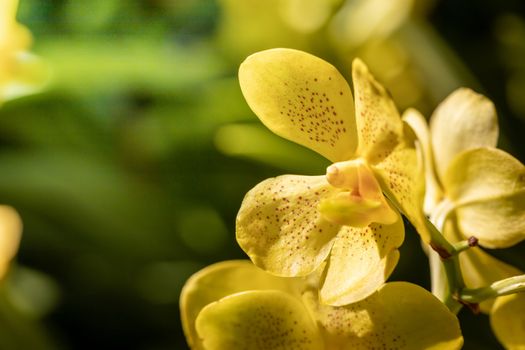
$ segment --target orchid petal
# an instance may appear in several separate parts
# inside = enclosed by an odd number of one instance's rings
[[[417,137],[423,153],[425,168],[425,190],[424,213],[431,213],[432,211],[443,197],[443,192],[439,183],[435,172],[434,159],[428,126],[427,122],[420,112],[414,109],[409,109],[404,112],[402,118],[413,130]]]
[[[354,195],[349,192],[342,192],[333,197],[322,201],[319,206],[319,210],[324,218],[335,224],[356,227],[365,227],[374,222],[379,223],[390,224],[396,221],[397,217],[397,212],[391,208],[385,198],[375,199],[357,196]]]
[[[525,167],[518,160],[501,150],[489,148],[481,148],[466,151],[458,155],[451,163],[443,179],[443,183],[449,197],[457,208],[456,211],[460,230],[465,237],[473,236],[477,237],[481,245],[490,248],[502,248],[512,246],[525,238]]]
[[[248,291],[229,296],[208,305],[200,312],[196,320],[196,326],[197,332],[207,350],[238,349],[273,349],[277,350],[304,349],[320,350],[324,349],[323,340],[316,324],[305,307],[301,300],[281,291]]]
[[[488,248],[505,248],[510,247],[520,242],[525,239],[525,189],[515,194],[500,197],[490,200],[475,202],[457,209],[456,213],[460,230],[464,237],[474,236],[479,239],[479,244]]]
[[[489,99],[466,88],[462,88],[457,90],[447,97],[437,108],[431,117],[430,124],[431,135],[438,176],[442,178],[450,163],[456,155],[463,151],[480,147],[495,147],[497,143],[498,133],[497,117],[494,105]]]
[[[333,196],[340,191],[328,184],[324,176],[303,176],[285,175],[274,178],[267,179],[248,192],[244,199],[237,217],[237,241],[242,248],[256,265],[271,273],[282,276],[302,276],[310,273],[320,265],[327,257],[340,226],[331,223],[322,217],[318,209],[318,205],[322,200]]]
[[[490,200],[519,192],[525,189],[525,166],[518,160],[507,153],[498,149],[492,148],[480,148],[466,151],[460,154],[452,161],[443,178],[443,184],[446,189],[448,197],[457,205],[462,205],[477,201]]]
[[[425,349],[443,350],[460,349],[463,341],[457,318],[439,300],[426,290],[416,285],[404,282],[392,282],[386,284],[375,293],[366,299],[360,302],[341,307],[332,307],[316,303],[315,296],[306,294],[304,298],[323,329],[327,349],[356,350],[377,348],[382,349],[389,348],[414,350]]]
[[[399,252],[397,248],[402,244],[404,237],[404,226],[401,217],[397,213],[397,221],[392,225],[373,224],[363,228],[356,228],[344,226],[339,233],[333,246],[328,262],[326,276],[320,292],[320,298],[323,303],[338,306],[357,302],[367,297],[384,284],[396,265],[399,258]]]
[[[518,293],[510,295],[498,297],[495,302],[490,316],[490,320],[493,331],[500,342],[509,350],[521,350],[525,349],[525,293]]]
[[[425,191],[425,179],[421,175],[424,170],[424,165],[422,160],[415,148],[414,141],[414,137],[410,128],[406,124],[405,129],[405,136],[402,143],[385,158],[379,163],[372,167],[389,199],[396,204],[397,208],[401,209],[403,214],[407,217],[416,228],[422,239],[426,242],[430,242],[430,236],[426,225],[423,211],[423,207]]]
[[[298,294],[303,287],[304,282],[302,279],[277,277],[269,274],[258,268],[246,260],[235,260],[233,261],[225,261],[211,265],[201,270],[192,276],[186,283],[181,292],[180,301],[181,319],[184,332],[189,345],[193,349],[202,349],[202,344],[197,334],[195,327],[195,320],[200,311],[207,305],[229,295],[248,290],[279,290],[293,294]]]
[[[337,69],[323,60],[307,53],[289,49],[271,49],[251,55],[241,65],[239,71],[239,80],[244,97],[253,111],[269,129],[278,135],[314,150],[333,162],[350,159],[353,155],[357,145],[355,118],[351,91],[347,83]]]
[[[403,129],[403,125],[396,107],[390,96],[383,86],[380,85],[371,74],[365,64],[360,59],[355,59],[352,66],[352,70],[355,98],[355,111],[359,142],[358,150],[358,154],[373,164],[382,160],[388,156],[396,147],[402,135]]]

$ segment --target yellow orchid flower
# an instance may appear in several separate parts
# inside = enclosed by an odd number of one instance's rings
[[[27,29],[16,21],[15,17],[18,4],[18,0],[0,0],[0,103],[30,93],[34,92],[39,89],[46,78],[46,70],[42,62],[35,56],[28,52],[31,42],[31,34]]]
[[[413,128],[421,142],[426,161],[427,192],[425,198],[425,211],[449,241],[456,242],[475,236],[480,246],[488,248],[507,248],[525,239],[525,166],[506,152],[496,149],[498,134],[497,114],[491,100],[468,89],[463,88],[454,92],[440,104],[430,119],[430,130],[420,113],[411,109],[402,116]],[[525,312],[525,295],[522,293],[485,301],[480,304],[482,312],[490,313],[492,326],[500,341],[509,349],[523,349],[525,345]],[[503,279],[523,273],[519,270],[494,258],[479,248],[475,247],[459,254],[459,260],[467,288],[481,288]]]
[[[458,230],[464,238],[474,236],[479,239],[479,244],[487,248],[504,248],[509,247],[525,239],[525,168],[522,163],[507,153],[497,149],[498,129],[496,111],[490,100],[468,89],[459,89],[449,96],[436,110],[430,120],[430,131],[426,130],[426,125],[422,116],[412,109],[403,117],[415,130],[422,142],[431,166],[426,173],[428,178],[425,210],[443,222],[453,214],[457,216]]]
[[[19,246],[22,229],[22,225],[21,220],[17,212],[12,207],[4,205],[0,205],[0,279],[3,278],[8,270],[10,263],[17,251]]]
[[[315,270],[328,258],[328,262],[320,294],[321,301],[331,305],[344,305],[364,299],[382,285],[391,273],[399,258],[398,248],[404,239],[404,227],[398,211],[392,207],[391,200],[414,222],[422,215],[423,181],[419,181],[418,160],[410,128],[405,128],[396,108],[388,93],[374,78],[363,63],[357,59],[353,62],[353,78],[355,98],[355,108],[350,88],[337,69],[323,60],[307,53],[289,49],[272,49],[251,55],[240,65],[239,76],[242,91],[250,107],[265,125],[278,135],[314,150],[335,163],[327,168],[326,176],[308,176],[286,175],[264,181],[248,192],[241,206],[237,219],[237,239],[239,244],[257,266],[279,276],[304,276]],[[389,194],[389,199],[384,198],[383,191]]]
[[[225,261],[207,267],[193,275],[186,283],[181,293],[180,300],[181,317],[184,331],[189,345],[192,349],[307,349],[354,350],[379,348],[426,349],[459,349],[463,342],[457,318],[434,296],[419,286],[403,282],[387,283],[366,299],[356,304],[338,307],[323,305],[318,302],[316,283],[318,277],[296,278],[283,278],[266,273],[247,261]]]

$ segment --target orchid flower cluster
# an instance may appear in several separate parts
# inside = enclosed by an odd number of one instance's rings
[[[252,261],[223,261],[203,269],[188,280],[181,294],[181,313],[183,326],[189,345],[194,349],[460,349],[463,339],[456,314],[463,306],[489,313],[495,335],[507,349],[524,349],[525,343],[525,276],[521,271],[492,257],[480,248],[507,248],[525,239],[525,167],[516,158],[496,148],[498,129],[495,108],[488,99],[468,89],[457,90],[440,105],[430,119],[430,127],[418,111],[410,109],[401,116],[387,91],[375,79],[361,60],[354,60],[352,68],[353,92],[337,69],[321,59],[301,51],[286,49],[273,49],[254,54],[243,62],[239,71],[241,89],[250,107],[263,123],[276,134],[319,153],[333,163],[321,176],[284,175],[265,180],[247,193],[237,216],[236,235],[239,244]],[[387,282],[397,263],[405,232],[402,215],[408,219],[418,232],[429,256],[434,294],[417,285],[405,282]]]

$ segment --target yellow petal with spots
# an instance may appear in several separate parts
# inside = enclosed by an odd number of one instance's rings
[[[282,276],[304,276],[316,269],[327,257],[340,226],[331,223],[323,218],[318,209],[318,205],[322,200],[335,195],[339,190],[329,185],[324,176],[303,176],[286,175],[267,179],[248,192],[244,199],[237,217],[236,232],[238,243],[256,265],[274,274]]]
[[[350,159],[354,153],[357,143],[355,120],[351,90],[345,80],[335,67],[321,59],[301,51],[286,49],[271,49],[251,55],[241,65],[239,71],[239,80],[244,97],[253,111],[268,128],[278,135],[314,150],[333,162]]]
[[[396,147],[400,141],[403,130],[403,124],[396,107],[390,96],[383,86],[378,83],[361,60],[355,59],[353,63],[352,71],[355,99],[355,109],[359,143],[358,150],[358,154],[373,164],[382,160],[388,156]]]
[[[384,284],[396,265],[400,254],[397,249],[402,243],[404,239],[404,226],[401,217],[397,213],[397,221],[392,225],[373,224],[364,228],[343,227],[339,233],[333,246],[328,262],[325,280],[320,291],[320,301],[326,304],[339,306],[357,302],[367,297]]]
[[[201,270],[192,276],[186,283],[181,291],[180,300],[180,308],[182,324],[185,335],[189,345],[192,349],[203,349],[202,344],[196,332],[195,325],[195,321],[200,311],[207,305],[229,295],[240,292],[250,290],[280,290],[292,294],[299,294],[304,287],[304,283],[303,279],[277,277],[269,274],[258,268],[247,260],[235,260],[222,262],[211,265]]]
[[[316,297],[312,294],[305,294],[305,302],[311,309],[321,326],[327,349],[353,350],[378,349],[397,349],[418,350],[422,349],[445,350],[460,349],[463,341],[457,318],[433,295],[419,286],[404,282],[392,282],[386,284],[375,293],[363,301],[345,306],[333,307],[316,303]]]
[[[317,326],[300,299],[279,291],[248,291],[229,296],[207,306],[201,311],[196,320],[196,328],[199,336],[202,340],[205,349],[210,350],[239,349],[262,350],[324,350],[323,342]]]
[[[431,117],[430,124],[431,136],[438,176],[443,177],[446,170],[455,156],[463,151],[475,148],[484,147],[496,147],[498,136],[498,128],[496,111],[492,102],[482,95],[478,94],[467,88],[462,88],[455,91],[440,104]]]
[[[493,331],[500,342],[509,350],[525,350],[525,294],[524,292],[497,298],[490,316],[490,320]]]
[[[383,190],[389,199],[396,204],[396,207],[401,209],[403,214],[407,217],[416,228],[422,239],[426,242],[430,242],[430,236],[425,221],[423,210],[425,191],[424,167],[422,156],[416,150],[414,143],[415,136],[409,126],[405,124],[403,140],[388,156],[379,163],[372,167],[377,176]]]

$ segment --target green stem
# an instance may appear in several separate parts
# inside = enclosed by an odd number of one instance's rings
[[[442,259],[446,259],[457,254],[457,250],[442,234],[446,220],[453,209],[453,204],[449,201],[445,200],[436,206],[429,220],[426,220],[426,225],[431,237],[430,246],[439,254]]]
[[[439,254],[442,259],[447,259],[457,254],[454,246],[444,237],[432,222],[428,220],[425,220],[425,224],[427,228],[430,235],[430,240],[429,244],[432,248],[434,250]]]
[[[460,241],[454,244],[453,245],[455,250],[455,254],[458,254],[462,252],[478,245],[478,240],[476,237],[472,236],[466,240]]]
[[[465,285],[459,264],[458,253],[454,246],[449,242],[429,220],[424,221],[431,236],[430,246],[440,255],[447,279],[447,288],[443,301],[453,313],[458,313],[463,305],[458,300],[458,292],[463,289]]]
[[[443,259],[442,261],[447,278],[447,289],[443,301],[450,311],[456,314],[460,311],[463,305],[458,300],[458,291],[465,287],[459,265],[459,261],[456,256],[451,257],[453,258]]]
[[[446,220],[453,207],[451,202],[446,201],[441,203],[436,209],[435,214],[430,220],[425,217],[424,224],[430,236],[430,240],[429,244],[433,250],[439,254],[445,273],[447,280],[447,288],[444,292],[443,301],[452,312],[456,314],[461,310],[462,306],[459,297],[459,293],[465,286],[459,262],[458,256],[459,252],[454,245],[449,242],[441,233],[443,229]],[[387,196],[402,214],[403,212],[402,208],[391,193],[385,192]],[[434,223],[439,226],[437,228]]]
[[[493,283],[489,286],[480,288],[471,289],[465,288],[460,292],[459,297],[464,301],[470,303],[478,303],[488,299],[490,299],[501,296],[521,292],[525,292],[525,275],[520,275],[498,281]]]

